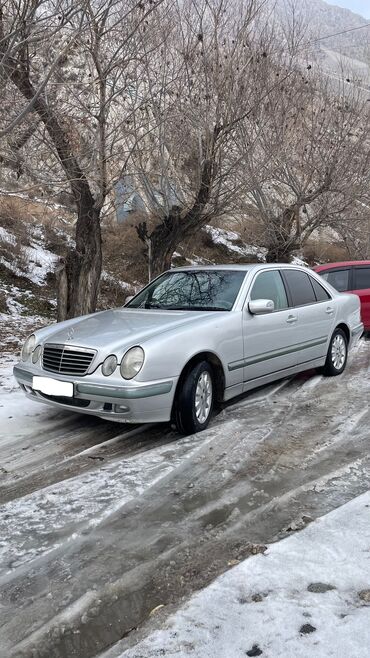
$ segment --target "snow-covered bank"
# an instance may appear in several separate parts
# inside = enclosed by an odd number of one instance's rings
[[[309,525],[305,530],[269,547],[266,552],[250,558],[221,576],[211,585],[196,595],[166,622],[163,629],[154,632],[136,646],[121,653],[117,647],[105,653],[104,658],[153,658],[157,656],[211,658],[241,658],[247,656],[263,656],[267,658],[306,658],[310,656],[317,658],[367,658],[370,654],[370,493],[366,493]]]

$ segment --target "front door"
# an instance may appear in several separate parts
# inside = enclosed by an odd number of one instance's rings
[[[275,269],[261,272],[257,274],[252,284],[246,300],[243,316],[243,338],[244,344],[243,379],[246,389],[251,387],[247,384],[253,382],[258,387],[258,379],[270,374],[288,370],[296,364],[296,354],[292,348],[294,344],[298,318],[295,309],[290,309],[286,289],[279,270]],[[267,314],[259,315],[252,315],[248,310],[249,300],[268,299],[274,302],[275,310]]]

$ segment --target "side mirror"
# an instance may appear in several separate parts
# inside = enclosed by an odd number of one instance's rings
[[[124,305],[128,304],[132,299],[133,299],[134,295],[130,295],[126,297],[125,300]]]
[[[258,299],[256,300],[251,300],[248,305],[249,310],[251,314],[255,315],[259,315],[266,314],[273,312],[275,308],[274,302],[272,300],[264,299]]]

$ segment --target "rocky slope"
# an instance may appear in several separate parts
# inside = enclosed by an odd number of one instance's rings
[[[345,8],[329,4],[323,0],[276,0],[276,11],[279,18],[286,25],[291,25],[293,20],[299,25],[303,23],[306,24],[307,41],[312,42],[312,52],[320,59],[324,66],[334,69],[340,66],[340,57],[342,56],[342,63],[348,73],[352,67],[362,78],[369,76],[370,50],[370,28],[365,27],[369,22],[363,17]],[[336,34],[343,31],[345,34]],[[291,11],[294,5],[294,12]]]

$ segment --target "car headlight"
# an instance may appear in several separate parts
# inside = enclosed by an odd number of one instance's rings
[[[24,344],[22,349],[21,356],[22,361],[27,361],[29,358],[35,347],[36,340],[34,335],[32,333],[32,335],[28,337]]]
[[[140,371],[143,365],[145,356],[144,351],[141,347],[137,346],[132,348],[127,351],[123,358],[121,362],[120,369],[121,374],[124,379],[131,379],[137,375]]]
[[[32,354],[32,363],[35,364],[37,363],[40,357],[42,348],[41,349],[41,345],[38,345],[34,350]]]
[[[108,376],[112,374],[115,370],[117,366],[117,359],[115,355],[109,355],[104,361],[102,367],[102,373],[104,376]]]

